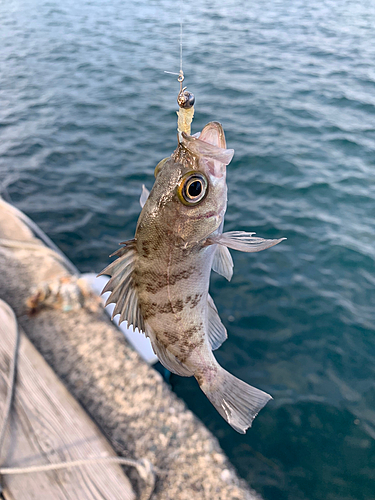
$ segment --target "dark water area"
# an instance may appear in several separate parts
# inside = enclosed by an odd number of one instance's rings
[[[211,292],[230,337],[216,353],[220,363],[238,377],[272,394],[274,398],[260,414],[246,435],[238,435],[216,413],[193,380],[172,376],[173,388],[214,433],[240,474],[267,500],[375,500],[375,16],[375,2],[363,0],[225,1],[184,2],[184,69],[190,89],[197,95],[193,133],[213,119],[223,123],[228,145],[236,151],[228,170],[229,201],[225,229],[253,231],[265,238],[288,237],[281,245],[257,254],[232,253],[236,265],[231,283],[216,275],[212,277]],[[109,262],[108,256],[120,242],[133,237],[139,211],[141,184],[152,187],[154,166],[176,147],[176,93],[179,87],[174,77],[162,72],[179,70],[179,5],[172,1],[65,0],[11,0],[0,2],[0,192],[33,218],[82,271],[99,271]]]

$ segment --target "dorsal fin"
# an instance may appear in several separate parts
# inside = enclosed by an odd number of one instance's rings
[[[102,294],[108,291],[112,291],[105,304],[116,303],[112,316],[112,320],[118,314],[120,314],[119,324],[126,320],[129,327],[131,325],[140,331],[145,332],[145,327],[143,318],[139,308],[137,292],[134,287],[133,277],[134,263],[136,257],[135,240],[126,241],[124,246],[114,253],[118,258],[103,270],[98,276],[106,274],[111,276],[111,278],[103,289]]]

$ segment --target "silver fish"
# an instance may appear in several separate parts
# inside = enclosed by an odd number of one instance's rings
[[[124,321],[143,332],[150,338],[153,348],[161,363],[170,371],[181,376],[194,376],[200,387],[223,418],[239,433],[245,433],[258,413],[271,398],[268,394],[241,381],[225,370],[217,363],[212,351],[218,348],[227,338],[227,332],[219,317],[216,307],[208,292],[211,269],[230,280],[233,273],[233,262],[228,248],[246,252],[255,252],[271,247],[284,239],[263,239],[242,231],[222,233],[227,201],[226,169],[235,151],[226,148],[224,132],[220,123],[211,122],[198,134],[191,136],[181,133],[179,146],[172,155],[158,163],[155,172],[155,182],[150,194],[144,188],[141,197],[142,210],[138,222],[134,239],[123,243],[123,247],[114,253],[118,258],[100,273],[112,276],[102,292],[112,291],[106,303],[116,303],[113,315],[120,314],[120,322]]]

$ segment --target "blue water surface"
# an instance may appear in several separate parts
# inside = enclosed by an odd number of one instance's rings
[[[222,365],[240,378],[272,394],[274,398],[260,414],[246,436],[238,435],[218,415],[192,379],[172,377],[172,386],[217,437],[238,471],[267,500],[375,500],[375,41],[375,4],[370,0],[252,0],[230,0],[223,2],[204,0],[184,3],[184,69],[188,86],[197,95],[193,133],[213,119],[223,123],[229,145],[236,153],[228,169],[229,202],[225,230],[248,230],[266,238],[287,237],[279,246],[257,254],[233,253],[235,272],[230,284],[216,274],[212,279],[211,292],[230,337],[216,355]],[[9,0],[0,2],[0,192],[36,221],[82,271],[100,271],[119,242],[132,238],[140,209],[138,201],[142,183],[152,187],[154,165],[176,148],[176,78],[162,72],[179,70],[179,4],[171,0],[122,2],[118,0]]]

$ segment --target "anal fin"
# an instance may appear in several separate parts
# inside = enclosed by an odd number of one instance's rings
[[[193,372],[191,371],[179,361],[177,359],[170,351],[154,338],[154,337],[151,333],[150,337],[151,343],[154,351],[159,360],[163,365],[166,368],[171,372],[181,376],[189,377],[193,375]]]
[[[208,294],[208,339],[210,343],[212,351],[218,349],[227,338],[227,331],[225,327],[222,323],[212,297]]]

